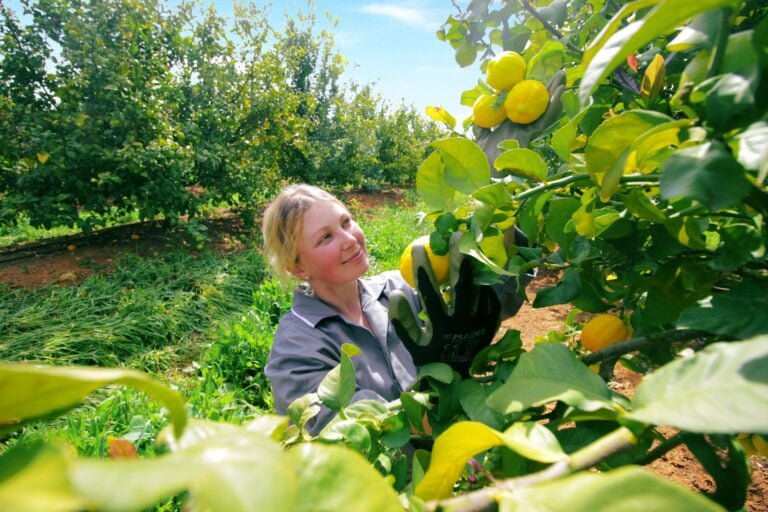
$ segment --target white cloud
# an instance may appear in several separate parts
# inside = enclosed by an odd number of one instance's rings
[[[421,28],[433,29],[437,25],[430,17],[427,12],[419,9],[395,4],[379,3],[366,4],[359,10],[364,13],[389,17],[406,24]]]

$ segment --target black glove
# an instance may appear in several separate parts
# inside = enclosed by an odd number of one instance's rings
[[[499,327],[500,303],[491,286],[476,286],[473,281],[471,261],[458,251],[458,246],[462,233],[455,233],[450,240],[450,254],[451,268],[449,272],[450,294],[452,298],[447,304],[443,299],[443,294],[437,285],[424,247],[420,245],[413,246],[413,263],[420,300],[428,318],[422,327],[405,294],[398,290],[393,291],[389,300],[389,317],[398,335],[411,354],[417,366],[432,362],[443,362],[448,364],[463,377],[467,377],[472,361],[479,351],[490,344]]]
[[[565,89],[565,73],[561,70],[552,77],[547,86],[550,97],[548,108],[543,115],[531,124],[519,124],[506,120],[494,129],[483,128],[475,125],[473,129],[476,142],[484,151],[491,166],[502,151],[497,147],[501,142],[512,139],[518,140],[520,148],[526,148],[534,138],[538,136],[558,119],[562,108],[561,96]]]

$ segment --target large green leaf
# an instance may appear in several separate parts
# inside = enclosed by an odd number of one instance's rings
[[[581,282],[578,270],[574,268],[568,268],[562,279],[554,286],[544,288],[538,291],[532,305],[534,308],[547,307],[560,304],[566,304],[578,296],[581,292]]]
[[[456,192],[453,188],[449,186],[445,179],[445,167],[439,152],[435,151],[428,156],[420,165],[416,177],[416,190],[429,209],[449,211],[454,208],[454,200]]]
[[[359,454],[343,447],[322,445],[317,443],[305,443],[292,448],[288,454],[298,474],[299,493],[296,505],[290,511],[303,512],[353,510],[363,512],[402,512],[403,509],[397,495],[389,483]],[[265,506],[259,506],[250,510],[274,510]]]
[[[30,446],[17,445],[0,455],[0,511],[39,511],[60,512],[82,510],[88,508],[89,503],[75,492],[69,477],[69,466],[74,455],[70,449],[60,445],[46,445],[39,443]]]
[[[230,425],[237,431],[222,430],[212,437],[203,438],[178,451],[152,459],[116,460],[77,459],[65,449],[52,446],[21,447],[5,453],[0,460],[0,507],[4,510],[140,510],[149,508],[161,500],[187,490],[192,510],[244,511],[265,510],[278,512],[352,509],[361,511],[402,510],[396,494],[386,480],[360,455],[346,448],[304,443],[286,454],[279,443]]]
[[[720,142],[712,141],[700,145],[679,150],[669,156],[661,167],[660,190],[662,198],[671,199],[681,197],[690,197],[699,201],[711,210],[716,210],[739,204],[751,188],[744,169]]]
[[[595,129],[588,141],[585,151],[587,170],[597,185],[602,185],[604,177],[611,169],[618,168],[619,177],[623,172],[625,163],[634,144],[647,132],[660,125],[665,125],[673,120],[667,116],[653,111],[637,110],[631,110],[608,119]]]
[[[351,358],[361,353],[360,347],[350,344],[343,344],[341,348],[341,362],[327,374],[320,383],[317,393],[321,401],[328,407],[333,410],[338,411],[349,403],[354,395],[356,388],[356,381],[355,370]]]
[[[768,433],[768,409],[768,336],[763,335],[743,342],[717,343],[707,347],[691,357],[679,359],[646,376],[637,389],[633,398],[635,409],[626,416],[630,419],[649,424],[670,426],[691,432],[731,434],[741,432]]]
[[[715,512],[725,512],[723,508],[705,497],[682,486],[635,466],[629,466],[604,473],[581,472],[574,475],[528,487],[518,488],[512,493],[502,495],[499,501],[503,510],[517,510],[530,512],[598,512],[679,511]]]
[[[518,175],[538,181],[545,181],[548,172],[548,168],[542,157],[538,153],[526,148],[509,149],[501,154],[494,162],[494,168],[502,172]]]
[[[455,137],[436,141],[431,144],[441,155],[445,171],[445,180],[450,186],[467,195],[471,195],[476,189],[490,184],[490,167],[486,155],[478,145],[469,139]]]
[[[135,370],[118,368],[70,367],[55,367],[21,363],[0,363],[0,433],[12,431],[29,422],[60,414],[78,405],[85,397],[98,388],[111,384],[120,384],[132,387],[142,391],[155,398],[164,402],[170,413],[177,436],[181,435],[187,418],[183,398],[179,394],[148,375]]]
[[[610,391],[603,380],[579,361],[571,350],[559,343],[543,343],[537,345],[529,352],[521,356],[517,365],[507,381],[488,398],[488,406],[503,414],[519,412],[533,406],[539,406],[555,401],[561,401],[582,410],[596,410],[602,408],[613,409]]]
[[[678,321],[678,326],[698,329],[739,339],[746,339],[761,334],[768,334],[768,317],[765,313],[768,309],[768,282],[751,279],[747,279],[730,290],[714,295],[683,311]]]
[[[749,126],[745,131],[738,135],[738,160],[746,169],[758,171],[757,181],[762,183],[768,175],[768,122],[760,121]]]
[[[736,7],[741,3],[737,0],[661,0],[651,9],[642,20],[632,22],[617,31],[606,40],[602,39],[603,33],[596,39],[599,43],[591,48],[589,55],[597,51],[589,63],[580,84],[579,96],[583,106],[587,103],[594,89],[617,67],[623,63],[628,55],[658,37],[668,33],[675,28],[681,26],[694,16],[707,11],[723,7]],[[626,13],[620,11],[607,26],[616,27]],[[646,6],[652,2],[645,2]]]

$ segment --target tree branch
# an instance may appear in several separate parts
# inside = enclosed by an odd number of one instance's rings
[[[685,330],[675,330],[667,331],[643,337],[632,338],[628,340],[615,344],[582,357],[581,361],[588,366],[606,360],[619,357],[619,356],[645,348],[656,343],[664,342],[687,341],[698,338],[713,336],[709,332],[692,329]]]

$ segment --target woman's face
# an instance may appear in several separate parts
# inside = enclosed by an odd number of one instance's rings
[[[298,263],[294,269],[294,275],[309,282],[314,286],[321,284],[337,285],[356,280],[368,270],[369,262],[365,238],[364,234],[345,207],[335,202],[318,202],[309,207],[303,216],[303,224],[299,242]]]

